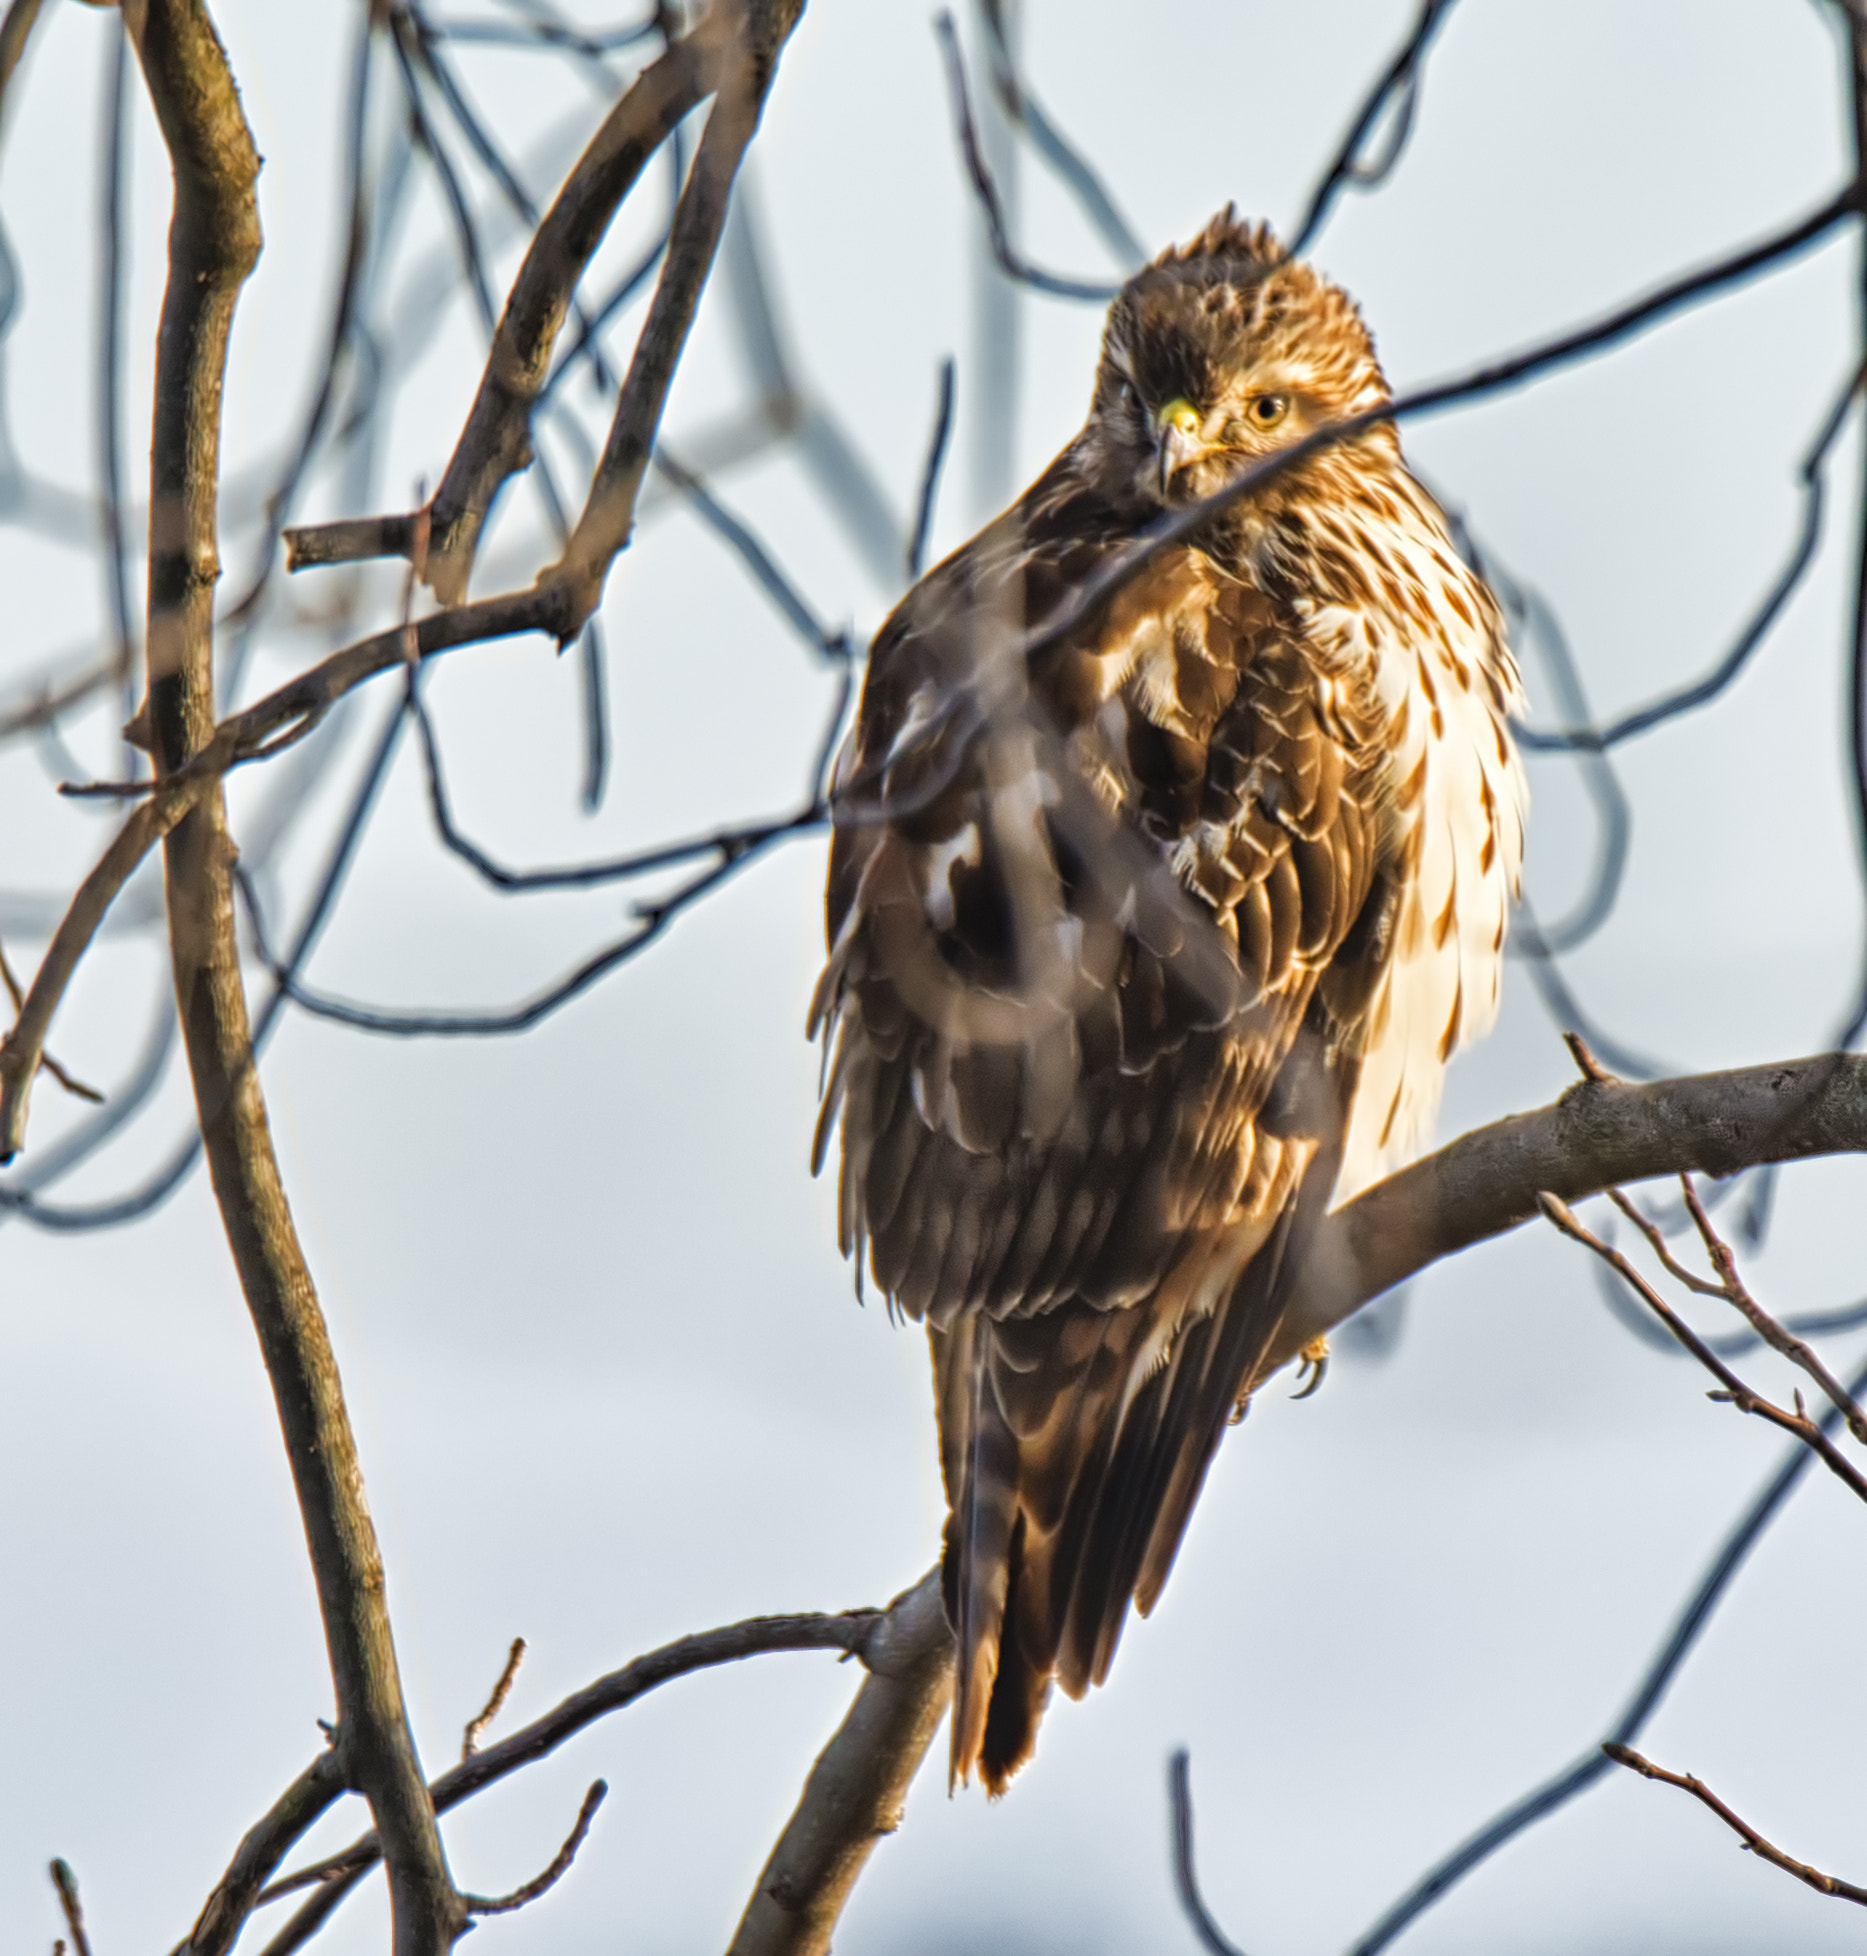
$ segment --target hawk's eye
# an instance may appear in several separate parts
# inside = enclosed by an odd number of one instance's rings
[[[1279,394],[1265,394],[1255,398],[1250,405],[1249,412],[1252,423],[1261,430],[1275,429],[1286,417],[1289,410],[1289,397]]]

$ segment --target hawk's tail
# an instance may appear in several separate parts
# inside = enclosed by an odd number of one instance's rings
[[[1217,1311],[1171,1336],[1152,1303],[1105,1311],[1074,1303],[1022,1320],[967,1316],[931,1333],[949,1505],[943,1563],[946,1610],[957,1640],[957,1681],[952,1723],[951,1774],[957,1784],[977,1769],[989,1792],[999,1794],[1031,1753],[1053,1679],[1073,1698],[1106,1679],[1131,1599],[1147,1614],[1160,1594],[1225,1424],[1275,1337],[1287,1287],[1280,1281],[1294,1204]]]

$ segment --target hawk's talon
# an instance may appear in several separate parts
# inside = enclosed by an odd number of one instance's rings
[[[1292,1395],[1294,1401],[1304,1400],[1313,1395],[1322,1385],[1329,1366],[1330,1352],[1326,1335],[1319,1335],[1300,1350],[1299,1390]]]

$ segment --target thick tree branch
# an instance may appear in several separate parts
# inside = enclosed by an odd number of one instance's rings
[[[727,1956],[823,1956],[853,1886],[878,1841],[898,1828],[907,1792],[950,1701],[953,1675],[952,1641],[941,1598],[939,1566],[894,1601],[871,1636],[863,1656],[869,1671],[847,1716],[813,1766],[796,1809],[767,1861],[733,1939]]]
[[[366,1794],[386,1844],[397,1956],[440,1956],[465,1926],[466,1915],[450,1879],[404,1709],[385,1599],[382,1565],[330,1341],[285,1198],[257,1076],[232,914],[232,844],[218,784],[192,807],[165,840],[171,950],[176,997],[212,1181],[277,1405],[315,1574],[338,1707],[337,1748],[346,1781]],[[259,163],[224,52],[201,0],[150,0],[129,22],[175,177],[168,278],[159,331],[152,440],[146,735],[160,777],[172,777],[214,739],[212,597],[217,574],[217,506],[222,385],[234,304],[262,246],[254,191]]]
[[[1425,1267],[1478,1241],[1510,1231],[1537,1215],[1540,1191],[1573,1201],[1619,1184],[1690,1171],[1723,1176],[1756,1164],[1867,1150],[1867,1057],[1831,1054],[1784,1063],[1639,1085],[1583,1081],[1551,1106],[1475,1130],[1365,1192],[1324,1221],[1269,1364],[1274,1370],[1369,1301]]]

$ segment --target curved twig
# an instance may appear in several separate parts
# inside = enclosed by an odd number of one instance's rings
[[[886,1614],[872,1609],[842,1613],[762,1617],[682,1638],[645,1655],[578,1692],[534,1722],[441,1775],[429,1788],[435,1812],[442,1813],[546,1755],[592,1724],[661,1685],[699,1670],[776,1652],[836,1650],[872,1661],[871,1643]],[[344,1850],[271,1885],[259,1898],[262,1904],[308,1887],[318,1890],[268,1946],[264,1956],[287,1956],[310,1939],[356,1882],[380,1860],[380,1845],[373,1830]]]
[[[1794,1859],[1768,1840],[1724,1803],[1708,1786],[1690,1774],[1680,1774],[1657,1765],[1630,1747],[1608,1741],[1600,1748],[1608,1758],[1650,1780],[1665,1783],[1689,1792],[1741,1837],[1748,1850],[1825,1895],[1867,1906],[1867,1890]]]
[[[599,1778],[589,1787],[572,1830],[554,1858],[541,1873],[508,1894],[499,1897],[463,1896],[469,1915],[477,1917],[515,1912],[547,1893],[569,1870],[608,1791],[607,1783]]]
[[[1244,1952],[1228,1939],[1205,1903],[1197,1877],[1194,1849],[1194,1817],[1190,1783],[1190,1753],[1184,1747],[1174,1752],[1169,1760],[1168,1780],[1172,1827],[1172,1853],[1176,1890],[1182,1909],[1204,1949],[1212,1956],[1244,1956]]]
[[[1071,300],[1106,304],[1120,289],[1120,282],[1078,280],[1049,273],[1023,256],[1010,239],[1001,198],[981,150],[957,34],[950,12],[937,14],[933,27],[940,41],[961,151],[985,224],[994,259],[1010,278],[1047,295]]]

